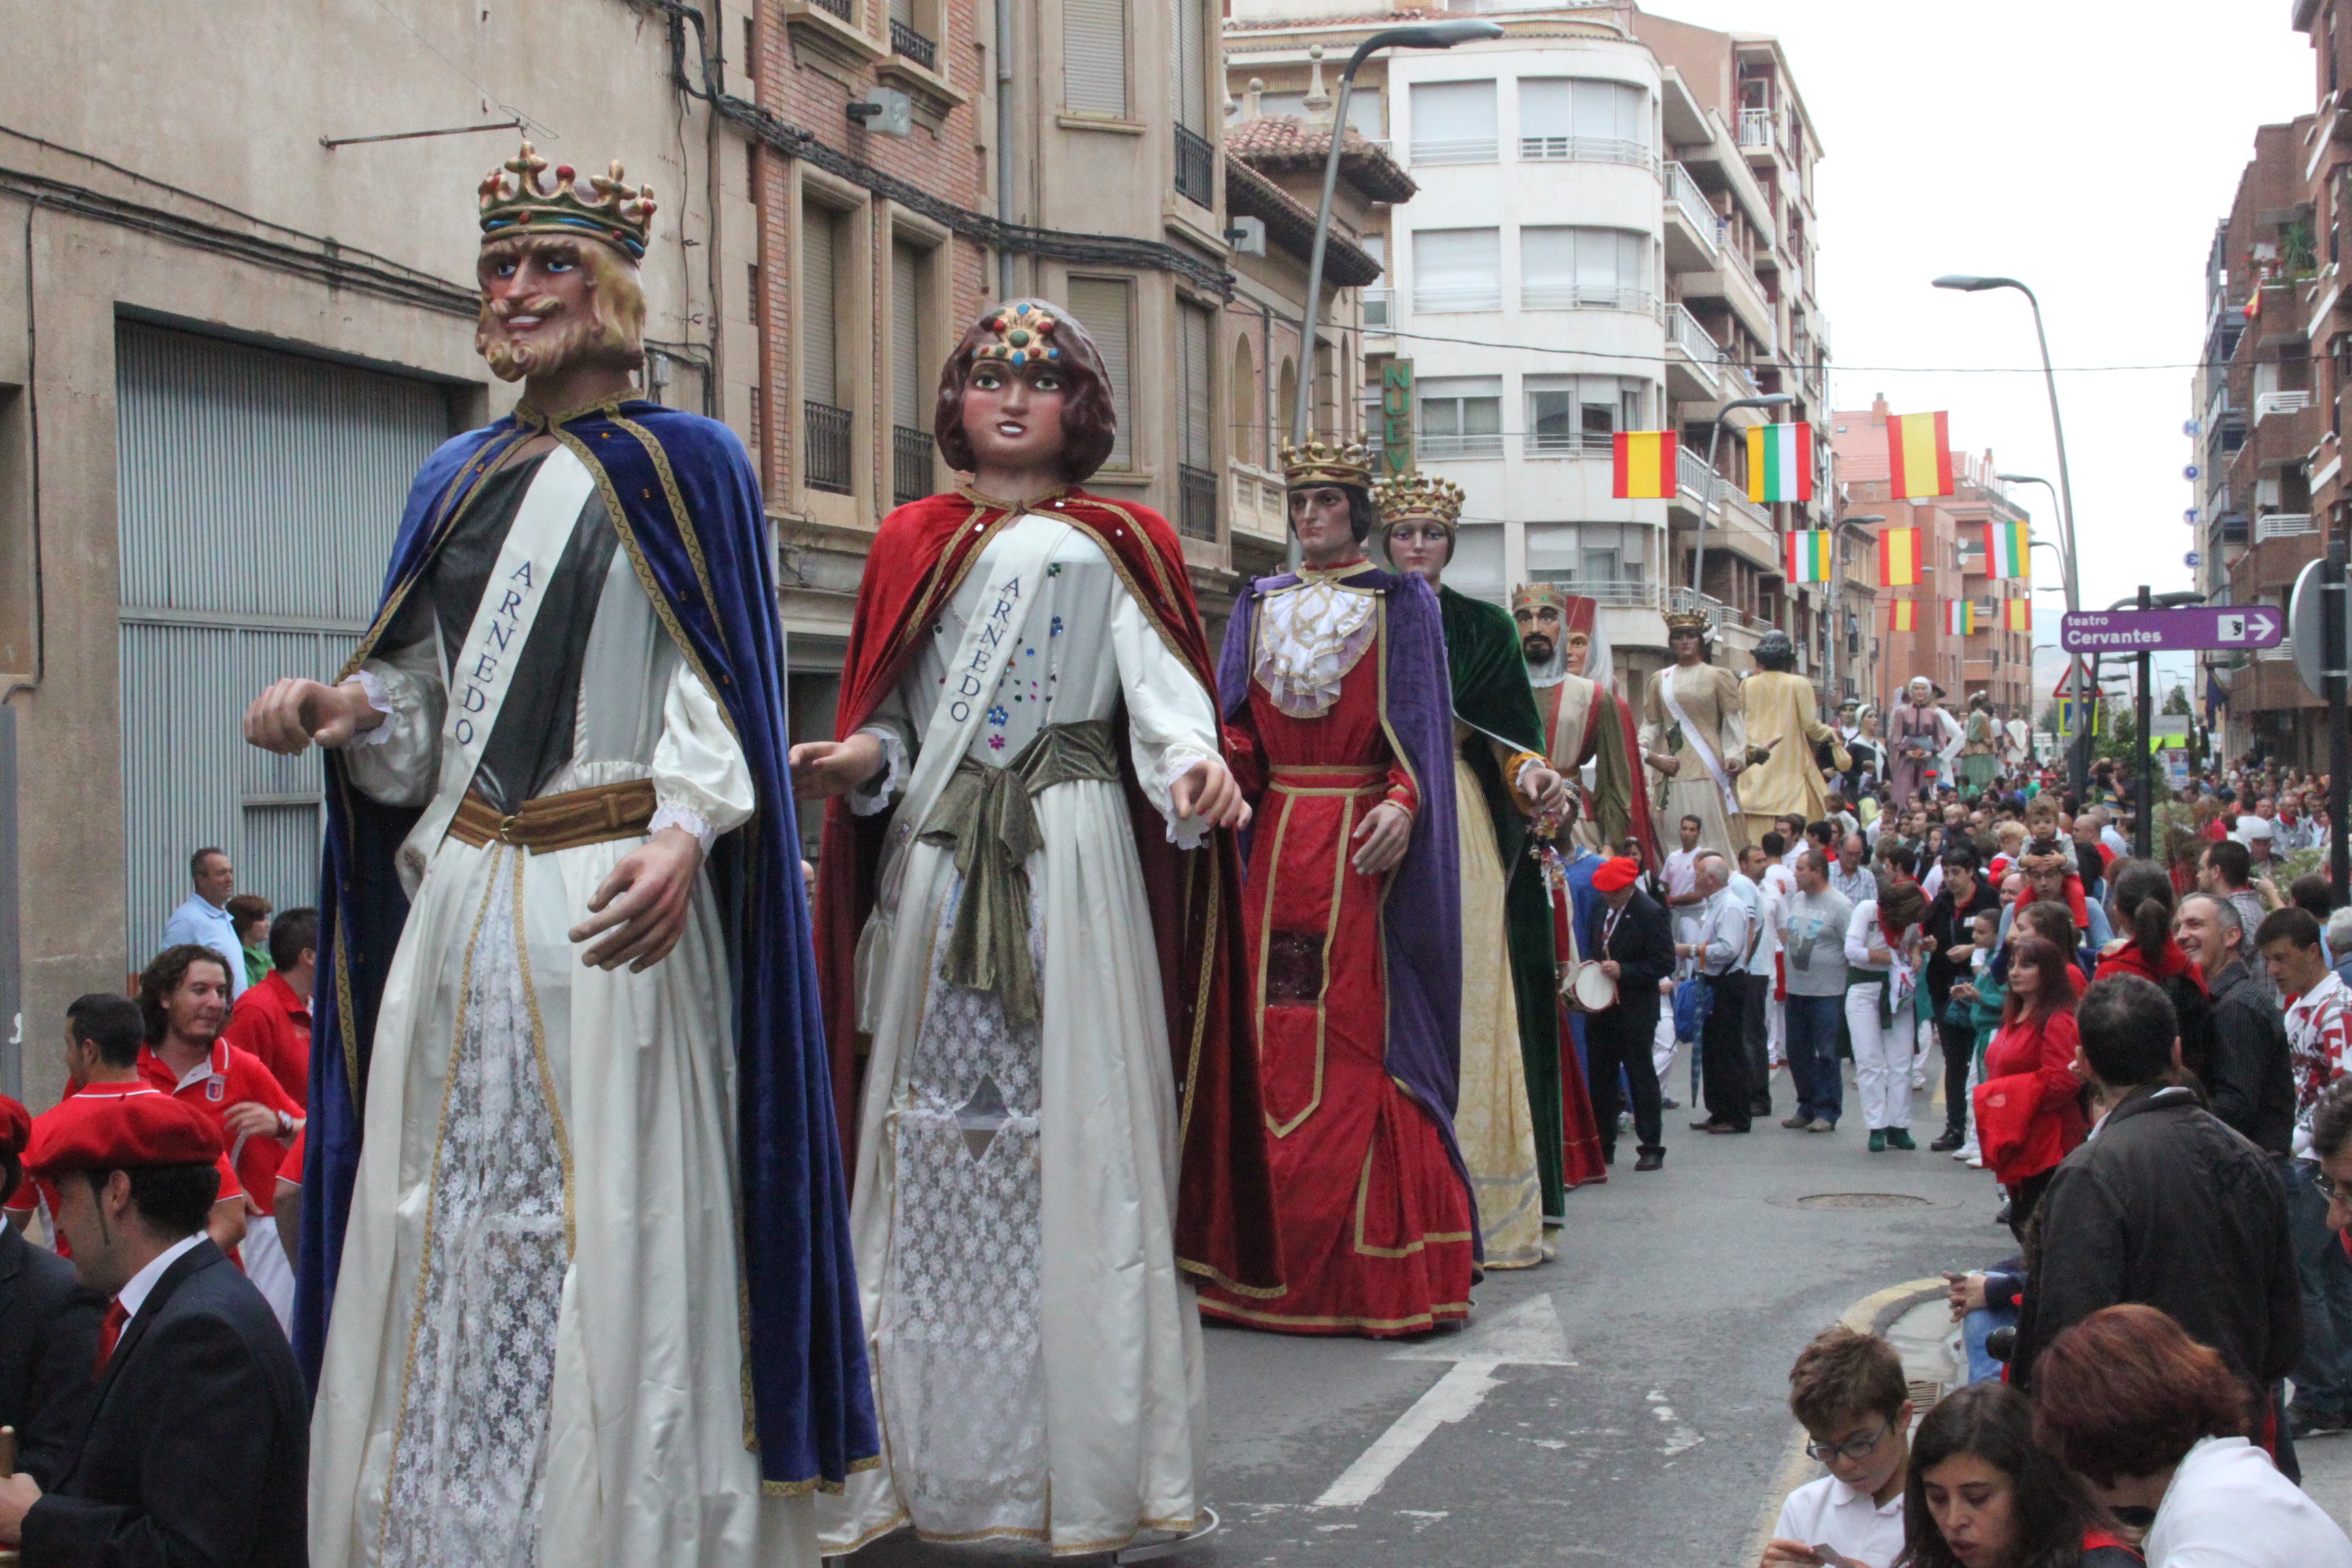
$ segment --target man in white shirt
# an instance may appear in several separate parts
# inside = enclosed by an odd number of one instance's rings
[[[2094,807],[2090,809],[2097,821],[2098,843],[2116,858],[2128,858],[2131,854],[2131,845],[2116,826],[2112,815],[2105,807]]]
[[[1693,1130],[1716,1133],[1745,1133],[1750,1130],[1753,1089],[1747,1065],[1744,1035],[1748,989],[1746,970],[1754,920],[1744,899],[1730,890],[1732,873],[1724,855],[1712,849],[1700,851],[1696,869],[1696,888],[1701,900],[1698,928],[1691,940],[1677,944],[1677,956],[1694,960],[1711,994],[1712,1005],[1700,1041],[1706,1119],[1692,1122]]]
[[[1753,888],[1751,951],[1746,967],[1751,991],[1745,1036],[1752,1089],[1751,1116],[1770,1116],[1770,1077],[1775,1067],[1785,1058],[1782,1006],[1775,995],[1780,950],[1777,934],[1783,901],[1796,890],[1794,872],[1784,861],[1785,845],[1779,831],[1767,832],[1761,844],[1742,852],[1739,880]]]
[[[1695,816],[1685,816],[1678,824],[1679,847],[1668,853],[1661,869],[1661,879],[1665,890],[1665,903],[1678,932],[1686,932],[1696,917],[1701,899],[1696,887],[1696,864],[1702,852],[1698,845],[1704,824]]]
[[[236,889],[232,859],[220,848],[208,847],[194,851],[190,863],[193,889],[191,896],[168,917],[163,933],[162,947],[194,944],[210,947],[223,955],[230,976],[231,1003],[246,985],[245,954],[236,923],[225,908]]]

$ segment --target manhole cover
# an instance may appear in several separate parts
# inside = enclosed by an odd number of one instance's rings
[[[1829,1193],[1801,1196],[1795,1200],[1795,1206],[1809,1209],[1890,1209],[1915,1206],[1931,1206],[1930,1200],[1914,1195],[1879,1193]]]
[[[1940,1380],[1908,1380],[1907,1384],[1908,1396],[1914,1406],[1915,1416],[1923,1415],[1944,1396],[1945,1385]]]

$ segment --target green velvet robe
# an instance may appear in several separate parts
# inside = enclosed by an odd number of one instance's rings
[[[1466,746],[1466,762],[1480,785],[1495,826],[1507,881],[1506,918],[1522,1054],[1536,1139],[1543,1214],[1551,1220],[1564,1215],[1562,1090],[1553,917],[1539,866],[1528,852],[1528,827],[1492,747],[1473,741]],[[1450,671],[1454,713],[1462,723],[1510,749],[1545,755],[1549,750],[1514,621],[1502,608],[1441,586],[1439,596]]]

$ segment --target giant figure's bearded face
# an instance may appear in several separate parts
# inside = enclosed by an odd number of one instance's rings
[[[483,301],[478,321],[477,348],[499,378],[511,382],[583,364],[635,372],[643,363],[644,296],[635,266],[604,244],[556,235],[526,234],[486,242],[477,267]]]
[[[1562,622],[1562,614],[1555,605],[1522,605],[1514,615],[1520,636],[1524,658],[1530,665],[1547,665],[1559,647]],[[1580,667],[1571,665],[1571,673],[1580,673]],[[1570,657],[1572,662],[1579,657],[1572,649]]]

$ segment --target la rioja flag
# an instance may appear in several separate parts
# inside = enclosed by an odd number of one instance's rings
[[[1788,582],[1799,584],[1822,583],[1832,580],[1834,556],[1832,547],[1833,532],[1827,530],[1797,530],[1786,535],[1784,570]]]
[[[1813,431],[1809,422],[1752,426],[1748,433],[1748,495],[1751,501],[1762,503],[1809,502],[1813,497]]]

